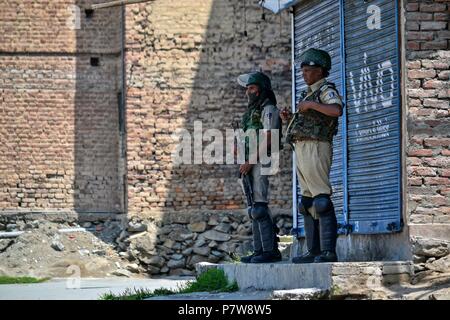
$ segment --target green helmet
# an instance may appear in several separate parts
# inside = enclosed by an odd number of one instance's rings
[[[249,85],[254,84],[258,85],[261,89],[263,89],[272,90],[271,83],[271,82],[268,76],[261,72],[250,72],[252,73],[244,74],[238,76],[237,81],[241,86],[246,87]]]
[[[329,54],[325,51],[319,49],[312,48],[308,49],[302,53],[300,59],[301,63],[301,67],[305,65],[314,66],[319,66],[327,70],[328,72],[331,68],[331,58]]]

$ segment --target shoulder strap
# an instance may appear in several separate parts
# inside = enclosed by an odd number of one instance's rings
[[[325,81],[322,85],[317,91],[317,96],[316,96],[320,103],[322,103],[320,97],[323,91],[329,88],[336,90],[336,85],[332,82]]]

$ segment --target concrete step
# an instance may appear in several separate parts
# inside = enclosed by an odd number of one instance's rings
[[[413,263],[409,261],[378,261],[374,262],[348,262],[305,264],[294,264],[285,262],[262,264],[245,264],[241,263],[215,264],[204,262],[196,264],[197,275],[211,268],[219,268],[223,270],[230,281],[236,281],[241,290],[283,290],[313,288],[329,291],[332,296],[347,295],[356,295],[361,294],[368,290],[375,290],[379,287],[404,282],[409,282],[413,272]]]

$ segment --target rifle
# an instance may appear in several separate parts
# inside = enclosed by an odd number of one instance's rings
[[[251,219],[251,207],[252,209],[254,203],[253,198],[253,194],[252,183],[250,175],[246,174],[244,175],[239,172],[238,177],[238,182],[240,185],[244,194],[246,199],[247,205],[248,214],[249,214]],[[231,125],[234,130],[238,130],[240,126],[238,121],[232,121]],[[245,142],[239,138],[238,139],[237,143],[242,145],[244,143],[245,145]]]
[[[238,181],[242,188],[244,194],[246,198],[248,214],[250,215],[251,209],[252,208],[254,203],[253,198],[253,193],[251,177],[247,174],[243,175],[239,173],[239,177]]]
[[[299,115],[299,113],[298,111],[294,113],[292,118],[287,126],[285,136],[286,136],[285,140],[287,144],[289,144],[292,148],[294,151],[294,144],[292,140],[292,136],[291,131],[295,125],[296,122]]]

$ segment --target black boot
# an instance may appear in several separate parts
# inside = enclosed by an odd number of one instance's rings
[[[315,257],[314,262],[315,263],[323,263],[332,262],[336,262],[338,261],[337,256],[335,251],[323,251],[319,256]]]
[[[321,254],[315,258],[314,263],[330,262],[337,262],[336,248],[337,236],[337,220],[336,218],[333,203],[332,205],[331,200],[328,209],[320,214],[319,222],[320,236],[320,240]]]
[[[278,262],[282,260],[282,258],[281,254],[278,249],[277,249],[270,252],[263,252],[262,255],[260,255],[256,256],[251,259],[251,263],[265,263]]]
[[[307,249],[306,253],[298,257],[292,257],[292,263],[299,263],[297,264],[306,263],[310,263],[314,262],[315,257],[320,254],[320,249],[319,226],[319,221],[314,219],[308,211],[307,208],[310,208],[312,204],[312,198],[302,196],[301,206],[299,209],[300,212],[304,217],[305,237]]]
[[[240,260],[242,263],[251,263],[252,258],[253,258],[257,256],[262,255],[263,252],[261,251],[256,251],[251,254],[247,256],[241,257]]]
[[[292,258],[292,262],[297,264],[306,263],[313,263],[315,258],[320,254],[320,249],[319,226],[319,221],[314,219],[311,215],[305,215],[304,218],[305,232],[305,236],[307,248],[307,252],[301,256]]]
[[[244,263],[251,263],[251,259],[256,256],[260,255],[263,253],[263,249],[262,244],[261,235],[258,222],[252,218],[252,224],[253,244],[254,250],[252,254],[248,256],[244,257],[241,258],[241,262]]]
[[[255,230],[259,231],[259,238],[261,243],[262,251],[265,252],[275,252],[277,248],[276,236],[272,218],[267,203],[260,203],[256,202],[254,207],[252,211],[252,217],[255,224]],[[255,251],[257,249],[255,246]]]

